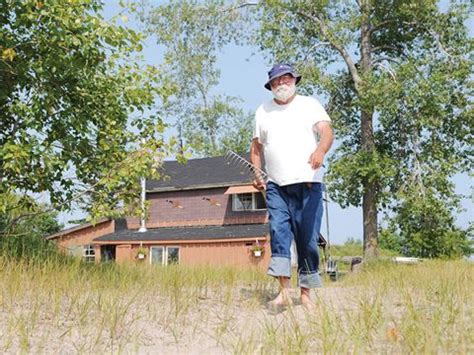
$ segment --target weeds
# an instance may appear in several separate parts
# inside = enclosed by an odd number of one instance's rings
[[[298,304],[276,315],[270,314],[264,307],[269,298],[278,291],[275,281],[257,270],[184,266],[154,267],[108,264],[88,265],[72,259],[59,257],[41,261],[0,257],[0,352],[15,353],[77,352],[81,353],[102,352],[195,352],[276,353],[292,354],[297,353],[398,352],[449,352],[468,353],[474,351],[474,299],[474,267],[472,263],[457,261],[431,261],[409,266],[398,265],[382,262],[368,264],[358,273],[349,274],[343,279],[317,291],[316,309],[308,313]]]

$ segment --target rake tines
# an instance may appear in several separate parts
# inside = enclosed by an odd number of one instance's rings
[[[234,165],[245,168],[248,171],[255,177],[259,178],[260,179],[267,180],[267,174],[262,170],[251,163],[236,153],[230,150],[229,150],[226,155],[226,159],[231,163]]]

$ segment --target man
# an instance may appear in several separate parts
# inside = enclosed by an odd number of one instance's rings
[[[273,92],[273,100],[263,103],[257,110],[255,116],[255,128],[251,148],[251,161],[259,169],[264,158],[268,179],[267,183],[257,177],[253,185],[260,190],[266,189],[267,205],[269,216],[272,255],[267,274],[278,278],[280,285],[280,294],[268,305],[273,306],[285,306],[291,303],[290,293],[291,260],[290,251],[292,240],[296,243],[298,258],[298,285],[301,291],[301,304],[310,309],[314,307],[310,294],[310,289],[321,286],[321,281],[318,273],[319,259],[318,241],[323,211],[322,196],[323,192],[321,167],[325,156],[333,143],[333,136],[330,119],[323,107],[316,99],[296,94],[296,86],[302,79],[289,64],[277,64],[268,73],[268,80],[264,87]]]

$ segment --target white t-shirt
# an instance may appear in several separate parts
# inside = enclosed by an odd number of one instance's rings
[[[303,182],[322,182],[322,169],[313,170],[308,162],[311,155],[316,149],[318,142],[315,125],[321,121],[331,121],[323,106],[315,98],[297,95],[290,103],[285,105],[279,105],[272,100],[264,103],[257,109],[255,116],[255,129],[253,137],[258,139],[260,144],[262,144],[266,170],[269,180],[281,186]]]

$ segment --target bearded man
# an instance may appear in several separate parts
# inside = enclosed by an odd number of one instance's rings
[[[321,286],[321,280],[318,272],[319,266],[319,255],[318,242],[323,212],[323,200],[322,167],[323,161],[333,142],[333,135],[330,118],[320,103],[314,98],[296,94],[296,88],[301,78],[290,64],[277,64],[268,73],[268,80],[264,86],[268,90],[272,91],[274,98],[260,105],[255,114],[255,128],[251,148],[251,161],[259,169],[264,159],[268,178],[266,182],[257,177],[253,184],[258,190],[266,190],[267,206],[269,217],[272,256],[268,270],[269,275],[278,278],[280,286],[280,293],[268,306],[288,306],[291,302],[290,292],[291,262],[290,250],[293,239],[296,243],[298,258],[298,285],[301,291],[301,304],[309,309],[314,308],[314,304],[311,299],[310,290]]]

